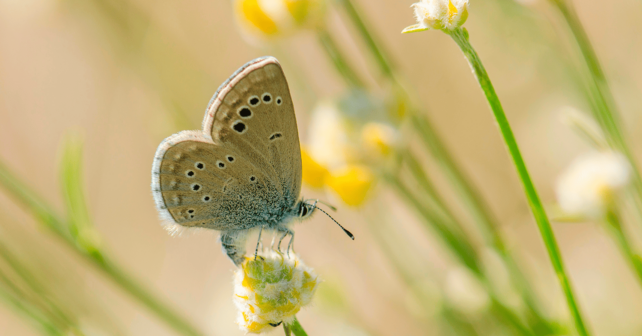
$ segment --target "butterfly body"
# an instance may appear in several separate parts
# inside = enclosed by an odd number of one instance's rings
[[[224,250],[237,266],[243,261],[245,237],[250,229],[263,228],[294,234],[288,227],[295,217],[308,217],[314,209],[300,199],[301,179],[301,163],[299,139],[294,109],[285,77],[277,59],[270,57],[264,57],[252,61],[243,66],[224,83],[215,94],[206,109],[202,130],[180,132],[165,139],[158,147],[152,169],[152,191],[158,211],[169,231],[175,232],[184,227],[208,228],[221,231],[221,240]]]

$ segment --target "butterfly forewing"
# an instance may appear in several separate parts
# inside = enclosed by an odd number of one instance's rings
[[[220,89],[220,93],[208,109],[205,123],[206,127],[211,123],[211,134],[212,138],[244,155],[255,166],[268,174],[290,205],[294,205],[299,195],[301,186],[301,165],[300,148],[294,108],[285,76],[278,62],[273,58],[266,58],[244,68],[225,85]],[[208,117],[212,119],[208,122]]]
[[[219,88],[206,112],[202,131],[184,131],[166,139],[158,148],[153,168],[152,187],[157,206],[162,215],[168,222],[190,227],[202,227],[220,230],[241,230],[282,220],[284,211],[293,207],[298,198],[301,185],[301,161],[297,127],[292,102],[284,75],[276,59],[269,57],[249,62]]]

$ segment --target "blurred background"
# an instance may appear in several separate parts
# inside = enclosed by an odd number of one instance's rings
[[[343,1],[328,2],[309,26],[269,33],[257,31],[239,12],[243,1],[55,0],[0,0],[0,155],[3,185],[0,203],[0,335],[183,335],[160,306],[167,307],[204,335],[240,335],[232,298],[233,264],[222,254],[217,232],[202,230],[172,238],[161,228],[150,190],[150,170],[156,147],[166,137],[183,129],[199,129],[205,107],[218,86],[241,65],[258,56],[277,56],[287,76],[295,105],[301,141],[310,158],[332,174],[327,185],[304,184],[303,195],[328,201],[339,208],[333,216],[357,236],[352,242],[322,213],[296,226],[296,252],[324,279],[311,306],[304,308],[297,316],[310,335],[571,335],[575,333],[565,301],[518,179],[484,98],[460,51],[447,35],[436,31],[405,35],[399,32],[414,21],[410,1],[352,1],[352,5],[394,68],[395,80],[386,79]],[[561,16],[552,3],[542,0],[472,0],[467,28],[500,96],[536,185],[547,208],[555,213],[555,180],[575,157],[592,148],[562,120],[569,111],[590,111],[591,104],[582,86],[582,60]],[[639,335],[642,331],[642,289],[607,231],[599,222],[552,222],[580,306],[594,335]],[[642,156],[640,121],[642,76],[641,2],[636,0],[574,1],[575,8],[603,66],[621,113],[624,134],[635,158]],[[433,129],[486,204],[512,258],[525,279],[536,306],[531,313],[502,258],[487,242],[447,177],[411,125],[407,104],[418,106],[417,114],[431,119]],[[401,158],[408,149],[447,203],[483,264],[483,276],[476,276],[449,251],[420,209],[405,197],[397,179],[410,175]],[[374,141],[384,147],[384,158],[354,157],[356,138],[368,140],[362,128],[373,123],[383,125]],[[326,161],[336,146],[345,146],[347,166]],[[337,145],[328,130],[345,118],[346,134]],[[342,74],[330,51],[340,50],[349,69]],[[421,194],[422,183],[407,182],[408,192]],[[504,308],[518,315],[521,323],[508,322]],[[632,220],[627,224],[639,231],[639,223]],[[141,291],[159,301],[149,303]]]

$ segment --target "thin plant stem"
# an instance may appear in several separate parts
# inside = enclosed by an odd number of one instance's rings
[[[349,64],[345,56],[331,35],[324,29],[319,29],[317,33],[320,43],[327,55],[333,63],[333,64],[342,77],[351,88],[360,88],[364,86],[363,82],[358,75]]]
[[[627,156],[633,168],[633,195],[636,205],[638,219],[642,220],[642,180],[639,170],[632,154],[624,138],[621,125],[621,120],[615,100],[595,51],[572,4],[565,0],[551,0],[554,6],[558,8],[570,30],[584,61],[586,72],[584,83],[588,86],[587,94],[593,106],[593,113],[605,134],[610,145]]]
[[[610,228],[623,255],[630,264],[634,271],[638,281],[642,286],[642,261],[638,255],[633,250],[621,224],[619,215],[616,209],[612,209],[606,213],[606,220]]]
[[[525,191],[531,209],[537,223],[549,255],[551,262],[559,280],[575,323],[578,333],[583,336],[589,335],[578,306],[563,263],[559,247],[556,240],[550,223],[531,179],[507,118],[504,112],[499,99],[493,87],[489,77],[480,59],[470,43],[468,37],[468,32],[461,28],[456,28],[447,32],[459,46],[467,60],[487,99],[516,168]]]
[[[285,335],[286,336],[291,336],[291,331],[289,327],[284,323],[283,326],[284,331]]]
[[[4,301],[4,303],[33,324],[40,329],[41,332],[47,335],[56,336],[64,336],[64,331],[59,329],[55,324],[51,322],[45,317],[37,309],[33,307],[25,300],[16,296],[7,289],[3,288],[5,286],[0,286],[0,300]],[[0,282],[6,282],[6,278],[0,271]]]
[[[295,317],[294,321],[288,326],[292,333],[296,336],[307,336],[307,334],[301,325],[296,317]]]
[[[501,250],[505,249],[505,245],[490,209],[474,186],[444,145],[443,140],[439,138],[438,133],[428,118],[413,107],[410,111],[410,121],[420,135],[425,144],[431,151],[437,162],[476,221],[490,233],[493,244]],[[374,59],[381,72],[397,89],[401,90],[408,101],[409,94],[398,75],[395,66],[387,52],[381,45],[355,7],[351,0],[336,0],[344,9],[350,20],[354,25]]]
[[[83,334],[77,329],[75,321],[52,300],[45,290],[40,282],[36,278],[32,272],[5,246],[4,242],[0,241],[0,256],[26,286],[30,288],[31,292],[31,295],[24,295],[28,300],[33,302],[38,305],[41,310],[51,316],[51,319],[56,321],[72,330],[74,334],[79,335]]]
[[[126,292],[145,306],[176,331],[184,335],[199,336],[203,334],[196,328],[149,292],[145,288],[130,277],[107,256],[98,249],[91,250],[82,247],[65,228],[69,227],[69,223],[56,214],[38,195],[29,188],[0,161],[0,183],[5,189],[7,193],[23,206],[46,227],[50,229],[65,243],[106,275]]]
[[[430,208],[421,203],[404,183],[396,176],[387,173],[385,176],[390,184],[396,188],[399,193],[424,219],[428,228],[435,231],[437,234],[461,262],[473,272],[477,275],[482,275],[481,265],[472,243],[464,236],[460,233],[452,230],[452,228],[441,221]]]

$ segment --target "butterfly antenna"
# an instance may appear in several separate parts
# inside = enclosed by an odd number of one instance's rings
[[[320,203],[328,207],[333,211],[336,212],[337,210],[338,209],[334,206],[321,200],[317,199],[306,199],[305,202],[310,201],[314,201],[316,205],[316,203]],[[316,206],[315,207],[316,209]]]
[[[322,209],[314,205],[313,205],[315,208],[319,210],[325,214],[339,226],[353,241],[355,239],[353,234],[342,226],[342,225],[335,220],[332,216]]]

